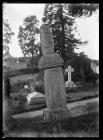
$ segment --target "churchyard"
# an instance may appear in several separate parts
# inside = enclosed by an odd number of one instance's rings
[[[31,85],[27,83],[31,83],[30,82],[32,78],[36,83],[36,78],[38,83],[39,79],[40,81],[42,80],[37,77],[41,78],[41,73],[37,73],[32,76],[33,75],[21,75],[17,77],[12,77],[11,84],[12,82],[11,95],[10,93],[11,99],[10,97],[11,111],[10,118],[7,125],[8,125],[8,130],[6,133],[5,131],[6,137],[98,137],[99,135],[99,130],[98,125],[99,127],[99,122],[98,109],[99,111],[98,100],[97,102],[93,101],[94,103],[88,107],[87,112],[86,114],[82,114],[77,116],[75,114],[77,114],[75,111],[79,112],[79,108],[80,108],[84,105],[81,103],[80,107],[79,107],[77,103],[76,107],[75,104],[76,102],[87,101],[93,99],[93,100],[98,99],[99,95],[99,86],[98,82],[94,87],[91,83],[87,84],[79,83],[74,83],[79,86],[73,87],[66,86],[67,82],[65,82],[66,98],[67,104],[70,109],[68,109],[73,111],[71,108],[73,102],[74,109],[74,117],[70,117],[69,120],[62,120],[60,121],[60,125],[56,122],[45,122],[44,119],[43,115],[44,109],[48,108],[47,107],[45,93],[46,92],[42,90],[40,83],[37,87],[37,84],[34,93],[35,91],[37,92],[36,96],[35,96],[31,99],[30,104],[28,104],[27,97],[27,95],[30,95],[31,91],[31,90],[30,86],[24,87],[26,86],[24,85]],[[98,108],[96,112],[93,108]],[[94,110],[93,113],[91,110]]]
[[[99,59],[97,49],[99,47],[98,36],[97,32],[99,28],[97,28],[99,16],[99,4],[87,3],[69,4],[65,3],[35,4],[31,4],[12,4],[3,4],[3,78],[3,126],[2,124],[3,134],[2,138],[11,137],[99,137]],[[42,9],[41,19],[39,19],[39,14]],[[9,19],[10,23],[14,26],[9,25]],[[12,40],[12,36],[16,37]],[[41,8],[37,7],[41,5]],[[83,21],[81,25],[81,21]]]
[[[90,112],[86,114],[83,115],[83,114],[76,117],[73,117],[66,121],[61,120],[60,123],[60,127],[58,123],[47,122],[43,121],[43,109],[47,107],[46,104],[45,95],[44,97],[40,96],[39,98],[34,97],[29,105],[27,104],[27,100],[25,100],[24,103],[17,105],[18,104],[16,100],[15,99],[14,104],[12,99],[11,98],[12,108],[12,114],[10,117],[10,121],[9,119],[8,124],[9,128],[7,133],[6,131],[6,136],[9,137],[98,137],[99,135],[99,120],[98,111]],[[95,87],[87,88],[84,90],[79,91],[75,92],[76,91],[68,92],[67,95],[67,103],[74,103],[73,105],[78,101],[85,101],[89,99],[94,99],[99,96],[99,94],[98,83]],[[91,109],[95,108],[98,108],[98,104],[97,103],[92,105],[95,106]],[[71,104],[68,104],[69,108]],[[23,91],[22,87],[20,90],[22,90]],[[23,103],[23,100],[21,100],[22,101]]]
[[[10,91],[9,105],[10,111],[8,122],[7,121],[8,129],[5,133],[7,137],[32,137],[53,136],[53,137],[57,136],[61,136],[65,137],[67,136],[76,137],[74,136],[80,137],[85,136],[89,137],[98,136],[99,134],[98,124],[99,122],[98,114],[99,110],[99,85],[97,82],[94,87],[92,82],[87,83],[79,82],[73,82],[71,72],[76,71],[69,65],[65,70],[67,73],[68,80],[64,82],[64,77],[61,65],[63,65],[63,60],[59,54],[54,53],[54,49],[52,37],[51,33],[48,27],[42,25],[40,35],[41,33],[42,48],[42,52],[43,56],[39,59],[38,66],[41,72],[44,70],[44,73],[36,73],[32,75],[28,74],[29,75],[22,75],[10,78],[10,82],[11,86]],[[49,36],[51,42],[51,46],[47,41],[47,33]],[[46,44],[46,47],[43,46]]]

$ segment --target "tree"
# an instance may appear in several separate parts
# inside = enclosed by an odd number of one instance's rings
[[[25,56],[27,56],[31,58],[32,60],[32,75],[33,73],[33,57],[39,54],[40,52],[40,47],[37,41],[38,36],[39,32],[38,24],[39,22],[37,18],[35,17],[37,16],[29,16],[25,18],[23,22],[23,25],[19,27],[19,31],[18,38],[19,44],[21,48],[24,55]]]
[[[91,64],[92,60],[89,58],[82,52],[83,53],[81,53],[78,55],[74,54],[76,55],[70,60],[69,60],[67,65],[71,65],[74,69],[74,72],[72,74],[72,80],[76,82],[76,81],[83,82],[92,82],[95,87],[96,81],[98,78],[98,74],[94,73],[92,69],[91,68]],[[66,72],[64,72],[64,77],[65,81],[67,80],[68,76]]]
[[[80,17],[85,16],[89,17],[90,16],[99,9],[99,4],[95,3],[77,3],[73,4],[65,4],[65,6],[68,11],[69,15],[73,16],[74,17]]]
[[[14,32],[12,32],[12,30],[8,21],[9,20],[4,20],[3,23],[3,48],[5,51],[6,47],[10,47],[8,46],[11,40],[11,38],[14,34]]]
[[[8,51],[10,42],[11,42],[11,39],[14,34],[14,33],[11,28],[8,20],[5,16],[6,12],[5,14],[5,8],[7,7],[3,6],[3,52],[6,53]]]
[[[92,70],[86,78],[87,83],[88,82],[92,82],[93,84],[94,87],[96,85],[96,81],[99,79],[99,75],[98,74],[93,72]]]
[[[71,59],[71,61],[70,59],[67,63],[67,65],[71,65],[74,69],[75,70],[72,76],[72,79],[75,81],[80,81],[85,82],[85,76],[86,76],[84,72],[84,68],[85,68],[89,67],[90,63],[89,65],[87,56],[81,53],[78,55],[75,54]]]
[[[5,10],[5,8],[7,7],[3,6],[3,69],[4,67],[3,71],[5,72],[9,70],[9,66],[6,61],[6,59],[9,55],[10,57],[9,50],[9,45],[11,42],[12,37],[14,34],[14,33],[11,28],[8,20],[6,16],[4,15],[6,15]]]
[[[76,28],[75,21],[73,17],[68,15],[68,10],[65,9],[65,5],[63,4],[47,4],[44,11],[44,15],[43,20],[44,24],[48,24],[49,25],[51,29],[53,34],[54,44],[54,51],[60,54],[61,56],[64,60],[65,62],[68,59],[70,59],[74,53],[74,48],[77,48],[79,44],[88,43],[86,42],[81,42],[81,40],[80,39],[76,39],[73,32],[75,30],[77,33]]]
[[[78,48],[78,45],[86,44],[87,42],[88,41],[82,42],[81,39],[76,39],[73,33],[73,31],[78,32],[77,29],[75,22],[75,18],[83,16],[91,16],[95,11],[99,9],[99,4],[83,3],[75,3],[71,4],[73,3],[69,4],[46,4],[44,11],[44,14],[43,21],[45,24],[49,24],[53,34],[54,42],[55,47],[54,48],[55,52],[60,53],[64,60],[67,60],[71,58],[75,54],[74,52],[74,48]]]

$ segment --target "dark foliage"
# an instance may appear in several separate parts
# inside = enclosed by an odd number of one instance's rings
[[[99,4],[97,3],[77,3],[73,4],[70,4],[67,6],[69,14],[75,17],[88,16],[88,17],[92,15],[98,8],[99,10]]]
[[[99,79],[99,75],[96,73],[93,72],[89,73],[89,74],[86,78],[86,82],[88,82],[92,81],[94,87],[96,85],[96,81]]]
[[[33,57],[37,55],[38,55],[40,48],[40,44],[35,41],[37,41],[37,37],[39,33],[38,22],[39,24],[39,22],[36,16],[35,15],[33,16],[29,16],[24,19],[23,24],[23,25],[19,27],[18,41],[21,48],[22,52],[24,55],[25,56],[26,56],[30,57],[32,61],[31,62],[32,69],[31,73],[33,74],[33,65],[34,67],[33,62],[34,64]]]
[[[72,80],[75,82],[79,82],[77,81],[82,82],[90,82],[92,81],[95,86],[96,81],[98,78],[99,77],[98,74],[94,73],[92,69],[91,68],[91,64],[92,60],[90,59],[85,55],[83,54],[85,53],[81,53],[78,55],[75,54],[70,61],[66,61],[65,66],[64,65],[65,69],[68,65],[71,65],[73,67],[74,71],[73,73],[72,71]],[[65,71],[64,74],[64,80],[67,81],[68,75]]]
[[[9,98],[10,96],[10,90],[11,86],[10,85],[10,81],[8,77],[7,76],[4,80],[4,91],[6,91],[2,94],[4,94],[4,97]]]
[[[45,9],[43,20],[44,24],[49,25],[50,28],[52,32],[54,41],[54,51],[60,54],[61,56],[64,60],[64,61],[71,58],[74,53],[74,48],[77,48],[79,43],[79,45],[85,43],[86,45],[87,41],[83,42],[79,39],[76,39],[74,35],[73,31],[76,31],[77,33],[77,28],[75,24],[75,19],[72,17],[70,17],[63,4],[47,4],[46,8]]]
[[[32,68],[26,68],[18,70],[14,70],[6,72],[5,71],[5,75],[7,75],[9,77],[13,77],[25,74],[31,74]],[[38,66],[34,67],[33,72],[34,73],[38,73],[39,71],[38,67],[36,67]]]
[[[38,55],[34,57],[32,61],[32,58],[30,58],[27,64],[27,67],[32,67],[32,62],[33,60],[34,69],[36,65],[37,66],[38,66],[38,62],[40,58],[40,55]]]
[[[31,74],[32,68],[26,68],[24,69],[23,69],[18,70],[24,74]],[[33,69],[33,73],[38,73],[39,71],[38,67],[37,67]]]

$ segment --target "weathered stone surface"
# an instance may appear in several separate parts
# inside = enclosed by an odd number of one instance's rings
[[[63,60],[60,56],[59,54],[54,53],[54,44],[52,35],[49,28],[43,25],[40,29],[41,47],[43,56],[41,58],[38,63],[39,69],[44,69],[44,83],[46,99],[47,108],[48,109],[44,110],[44,120],[47,121],[60,120],[69,118],[68,117],[68,112],[66,104],[66,95],[65,88],[64,79],[61,66],[63,65]]]
[[[64,83],[63,75],[61,67],[57,67],[59,68],[54,68],[45,70],[45,75],[44,79],[45,91],[47,106],[49,109],[57,109],[58,107],[65,108],[66,106],[66,95]]]
[[[53,54],[47,54],[49,55],[42,56],[38,64],[39,69],[45,69],[55,67],[62,66],[64,61],[63,60],[60,56],[60,55],[56,53],[51,53]]]
[[[53,39],[52,34],[48,26],[42,25],[40,29],[40,33],[41,47],[42,53],[43,55],[50,54],[54,52],[54,43]]]
[[[48,109],[44,109],[44,120],[48,121],[47,120],[49,121],[52,120],[58,121],[61,120],[69,119],[69,117],[68,117],[70,114],[68,110],[64,108],[65,109],[61,108],[51,110],[47,108]]]

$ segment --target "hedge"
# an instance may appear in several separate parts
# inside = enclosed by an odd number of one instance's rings
[[[14,77],[20,75],[27,74],[31,74],[32,68],[25,68],[23,69],[18,70],[14,70],[6,72],[5,71],[5,75],[7,75],[7,77]],[[38,73],[39,71],[39,69],[38,68],[34,68],[33,71],[33,73]]]
[[[27,68],[23,69],[18,70],[24,74],[31,74],[32,70],[32,68]],[[38,68],[34,68],[33,71],[33,73],[38,73],[39,71],[39,69]]]

